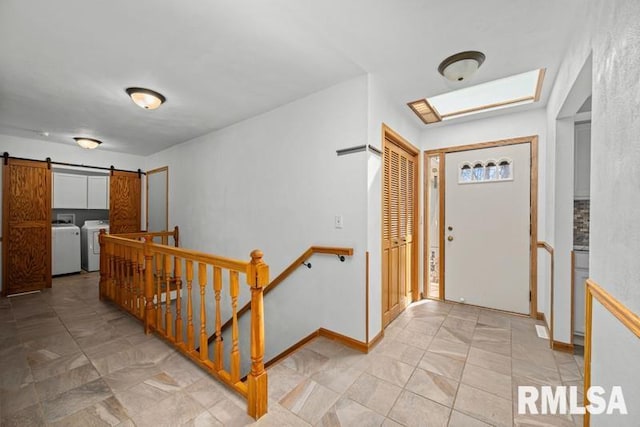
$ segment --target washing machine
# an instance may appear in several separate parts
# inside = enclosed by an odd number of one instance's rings
[[[81,267],[88,272],[100,270],[100,253],[99,234],[101,229],[105,229],[109,233],[109,220],[86,220],[81,230],[81,242],[82,246],[81,251]]]
[[[81,266],[81,255],[80,228],[72,224],[52,224],[52,275],[59,275],[80,272]]]

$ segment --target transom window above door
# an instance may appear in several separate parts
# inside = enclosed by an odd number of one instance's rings
[[[465,162],[459,165],[458,183],[461,184],[496,182],[513,180],[513,160],[505,158],[497,160],[491,159],[484,161]]]

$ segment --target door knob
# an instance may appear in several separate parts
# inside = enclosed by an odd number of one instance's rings
[[[453,241],[454,240],[453,236],[449,235],[447,239],[449,240],[447,241]]]

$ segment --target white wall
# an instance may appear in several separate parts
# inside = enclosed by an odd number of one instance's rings
[[[0,153],[7,152],[13,157],[20,157],[31,158],[37,160],[44,160],[49,157],[54,161],[81,164],[104,167],[109,167],[112,165],[118,169],[136,170],[140,168],[144,170],[145,157],[141,156],[122,153],[101,150],[98,148],[93,150],[83,149],[73,142],[68,144],[64,144],[35,139],[30,139],[6,135],[0,135]]]
[[[545,241],[545,202],[546,198],[545,181],[547,172],[546,157],[547,148],[546,137],[546,115],[544,109],[540,108],[532,110],[497,116],[456,124],[450,124],[426,129],[421,135],[421,149],[426,150],[527,136],[538,135],[538,178],[538,241]],[[543,312],[548,320],[550,319],[549,300],[549,289],[550,281],[548,259],[544,252],[539,250],[538,281],[538,311]]]
[[[312,269],[300,268],[274,292],[265,298],[266,361],[321,326],[358,340],[365,340],[365,260],[367,225],[367,159],[365,151],[337,157],[335,150],[367,144],[367,77],[362,76],[298,100],[274,110],[163,151],[148,158],[147,169],[169,165],[169,226],[180,225],[182,247],[248,260],[251,249],[261,248],[273,279],[311,245],[354,247],[354,255],[341,264],[335,256],[317,255],[311,258]],[[343,215],[344,229],[334,228],[334,215]],[[243,285],[242,300],[247,298],[247,286]]]
[[[559,72],[548,107],[549,138],[558,143],[554,134],[556,120],[586,60],[592,55],[593,66],[592,109],[590,255],[590,277],[635,313],[640,313],[640,264],[637,260],[640,255],[640,223],[637,218],[640,207],[637,166],[640,162],[640,146],[637,139],[640,134],[640,85],[638,81],[640,33],[637,21],[640,14],[640,2],[632,0],[609,1],[597,0],[585,5],[589,13],[584,29],[577,33]],[[640,372],[637,368],[637,362],[640,358],[640,340],[633,336],[598,303],[594,301],[593,321],[592,384],[602,386],[609,391],[612,385],[621,385],[630,415],[624,416],[592,416],[592,426],[636,426],[640,408]]]
[[[369,275],[369,340],[373,339],[381,330],[382,285],[381,278],[382,269],[381,238],[381,174],[382,156],[369,152],[368,156],[367,187],[367,216],[368,220],[367,235],[367,246],[370,258]],[[420,125],[409,108],[404,106],[398,107],[398,103],[390,99],[374,73],[368,77],[368,144],[382,150],[382,123],[386,124],[405,139],[416,146],[419,146]],[[419,231],[416,247],[419,251],[418,259],[422,260],[422,232]],[[419,270],[418,285],[422,289],[422,268],[419,260]],[[422,230],[422,221],[416,221],[420,230]],[[418,195],[422,194],[421,183],[418,190]],[[422,155],[418,155],[420,164],[422,160]],[[418,177],[418,182],[422,183],[422,179]],[[419,199],[422,204],[422,195]],[[421,206],[419,212],[423,212]]]
[[[104,167],[113,166],[118,169],[136,170],[140,168],[144,170],[145,158],[140,156],[104,151],[99,149],[91,150],[84,149],[71,142],[69,145],[40,140],[30,139],[6,135],[0,135],[0,153],[8,152],[10,156],[44,160],[48,157],[53,161],[81,164]],[[144,184],[143,182],[142,205],[142,223],[145,217],[144,206]],[[0,176],[0,214],[1,216],[2,192],[1,173]],[[2,276],[0,270],[0,283]]]

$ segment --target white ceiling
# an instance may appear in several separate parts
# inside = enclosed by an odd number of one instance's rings
[[[386,0],[317,0],[313,2],[299,0],[241,1],[198,0],[183,1],[132,0],[94,1],[81,0],[0,0],[0,133],[74,144],[71,137],[81,135],[104,140],[100,149],[146,155],[272,109],[293,100],[364,73],[375,73],[392,100],[409,115],[414,115],[405,104],[419,98],[436,95],[451,89],[437,72],[439,61],[461,50],[481,50],[488,57],[472,84],[543,67],[548,68],[541,103],[530,108],[544,105],[578,16],[582,0],[545,1],[535,0]],[[168,100],[160,109],[148,112],[134,105],[123,91],[128,86],[143,86],[162,92]],[[45,138],[37,133],[45,131],[51,134]],[[423,126],[416,117],[416,126]]]

